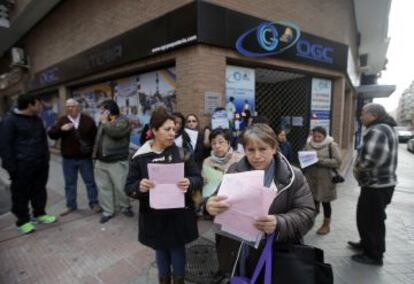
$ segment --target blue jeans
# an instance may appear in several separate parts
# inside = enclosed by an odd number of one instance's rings
[[[175,276],[185,277],[185,265],[186,261],[185,248],[184,246],[181,247],[173,248],[156,250],[156,260],[158,268],[159,274],[161,276],[166,276],[171,275],[171,264],[173,267],[173,272]]]
[[[99,202],[97,201],[98,195],[97,188],[94,177],[93,164],[91,159],[69,159],[63,158],[63,171],[65,183],[65,187],[66,205],[68,208],[77,209],[77,185],[78,171],[79,171],[84,182],[86,187],[88,200],[89,200],[89,206],[91,207]]]

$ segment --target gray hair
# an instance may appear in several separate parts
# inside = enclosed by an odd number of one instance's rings
[[[278,144],[276,135],[272,128],[268,125],[263,123],[258,123],[250,126],[246,129],[242,137],[242,141],[244,148],[249,142],[256,141],[261,141],[266,144],[267,144],[272,147],[270,148],[276,149],[278,148]]]
[[[66,105],[74,105],[78,106],[81,104],[75,99],[71,98],[67,100],[66,101]]]
[[[382,105],[375,103],[370,103],[363,106],[363,108],[364,110],[377,118],[376,120],[380,120],[384,119],[388,115],[385,109]]]

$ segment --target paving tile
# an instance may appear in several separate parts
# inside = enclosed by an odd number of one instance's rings
[[[15,229],[13,217],[9,212],[0,216],[0,283],[64,283],[83,283],[87,284],[124,283],[152,284],[158,282],[153,250],[144,246],[137,241],[137,218],[129,218],[119,215],[103,225],[99,224],[99,215],[89,210],[84,185],[79,178],[78,190],[80,211],[59,219],[58,223],[50,226],[42,225],[31,235],[23,236]],[[336,284],[363,284],[367,283],[384,284],[405,283],[414,284],[414,241],[413,237],[414,219],[414,212],[411,208],[414,200],[414,194],[409,194],[396,190],[391,204],[387,209],[387,251],[385,255],[383,267],[374,267],[353,262],[350,257],[354,252],[347,248],[346,242],[350,240],[358,241],[355,217],[359,189],[352,177],[347,175],[346,182],[338,187],[338,199],[333,204],[333,212],[331,233],[325,236],[315,234],[323,219],[322,213],[317,217],[314,228],[305,236],[305,243],[324,249],[326,261],[332,264]],[[50,177],[48,184],[49,192],[48,212],[54,215],[64,210],[64,185],[59,157],[53,157],[51,162]],[[202,237],[214,242],[214,230],[210,221],[199,220],[199,230]],[[137,202],[133,202],[134,209],[137,213]],[[414,176],[410,179],[414,185]],[[5,175],[0,170],[0,177]]]

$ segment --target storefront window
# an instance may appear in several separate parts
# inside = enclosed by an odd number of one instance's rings
[[[176,110],[176,81],[175,68],[173,67],[127,77],[73,90],[72,97],[79,100],[82,104],[83,112],[94,118],[97,124],[99,123],[99,104],[105,100],[112,99],[116,101],[122,114],[128,117],[132,125],[131,142],[131,147],[136,148],[140,145],[140,139],[143,128],[149,122],[152,111],[156,108],[161,106],[172,112]]]
[[[140,145],[140,138],[144,127],[149,121],[152,111],[158,107],[163,107],[172,112],[176,110],[176,82],[175,67],[168,68],[141,74],[125,78],[119,79],[113,82],[114,90],[114,99],[118,104],[123,115],[127,116],[131,122],[133,129],[131,135],[131,146],[136,147]]]

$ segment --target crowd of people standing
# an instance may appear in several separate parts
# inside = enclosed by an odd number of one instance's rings
[[[39,99],[33,95],[25,94],[18,97],[17,106],[2,120],[0,153],[3,167],[8,171],[11,180],[12,210],[17,219],[16,226],[25,234],[33,232],[37,223],[55,223],[58,217],[47,214],[45,209],[47,198],[46,186],[49,170],[49,151],[47,137],[61,141],[62,164],[65,187],[66,209],[59,215],[64,216],[77,210],[77,177],[79,172],[84,182],[90,209],[101,214],[100,222],[105,223],[115,216],[118,210],[128,217],[135,216],[131,204],[132,199],[139,199],[139,242],[154,249],[160,283],[184,283],[186,258],[185,245],[198,237],[197,214],[213,218],[229,209],[231,205],[226,199],[215,192],[209,196],[203,196],[202,187],[210,181],[202,174],[207,167],[225,173],[238,173],[256,170],[264,170],[263,186],[278,193],[271,204],[268,214],[256,220],[255,227],[266,234],[278,233],[278,241],[301,243],[303,236],[311,229],[322,202],[324,221],[316,233],[323,235],[329,234],[332,215],[332,202],[337,198],[336,185],[332,179],[332,170],[340,169],[341,161],[340,148],[322,126],[314,127],[303,150],[316,152],[318,162],[302,171],[291,165],[295,154],[287,138],[286,129],[279,128],[274,131],[265,118],[248,119],[236,143],[242,147],[235,147],[233,133],[227,129],[201,128],[199,119],[196,114],[169,113],[163,108],[155,109],[145,131],[143,144],[131,158],[129,149],[130,123],[113,100],[107,100],[100,104],[99,126],[95,125],[94,120],[81,112],[80,103],[73,99],[66,100],[66,113],[49,129],[45,129],[38,115],[41,107]],[[358,201],[357,221],[360,242],[349,242],[350,247],[360,252],[351,259],[364,264],[381,265],[385,246],[385,208],[390,203],[396,182],[397,149],[398,141],[392,127],[396,124],[378,104],[369,104],[364,107],[361,119],[367,130],[355,164],[354,173],[361,187],[361,195]],[[184,163],[184,176],[177,182],[177,186],[185,196],[185,204],[183,208],[160,210],[150,207],[149,193],[156,184],[149,178],[148,167],[149,163]],[[239,274],[250,274],[260,252],[237,241],[221,236],[216,236],[216,246],[222,275],[230,275],[236,265]],[[196,140],[192,141],[186,129],[197,132]],[[29,203],[33,209],[30,214]]]

